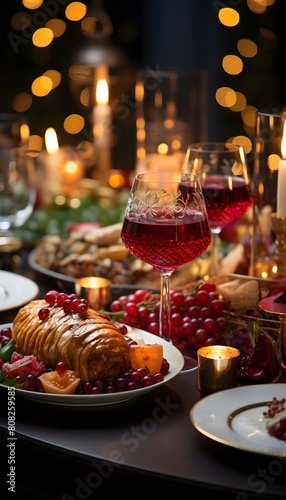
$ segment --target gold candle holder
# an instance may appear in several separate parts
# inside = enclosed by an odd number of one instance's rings
[[[230,388],[236,387],[237,383],[237,375],[240,353],[239,349],[227,346],[216,345],[212,346],[205,346],[197,350],[198,360],[198,385],[200,391],[207,394]]]
[[[271,213],[271,223],[272,229],[275,234],[275,247],[276,245],[274,256],[274,261],[277,267],[277,275],[281,275],[286,274],[286,218],[282,217],[280,218],[276,216],[276,213]]]
[[[108,279],[101,277],[83,277],[77,279],[75,283],[75,292],[80,298],[84,298],[88,301],[91,308],[97,311],[106,307],[110,299],[110,287],[111,283]]]

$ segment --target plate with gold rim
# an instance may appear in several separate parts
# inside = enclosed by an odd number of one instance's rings
[[[286,383],[279,383],[277,384],[266,384],[238,387],[221,391],[204,397],[193,406],[190,411],[190,419],[195,428],[202,434],[213,440],[230,447],[245,451],[264,455],[280,457],[286,457],[286,442],[278,439],[269,435],[266,428],[266,419],[263,415],[263,411],[267,411],[267,403],[272,401],[275,396],[279,400],[286,397]]]
[[[159,337],[150,333],[133,327],[131,331],[138,335],[146,343],[154,344],[158,343],[163,345],[163,355],[170,364],[169,372],[165,376],[163,381],[149,386],[127,391],[105,394],[53,394],[41,392],[37,392],[29,391],[18,388],[15,389],[16,397],[23,398],[38,403],[50,405],[57,407],[70,408],[85,409],[110,405],[118,403],[123,403],[132,399],[140,397],[157,388],[165,384],[179,374],[183,367],[184,363],[184,358],[180,351],[170,343]],[[7,326],[12,327],[11,323],[0,325],[0,330]],[[8,390],[7,386],[0,384],[0,390]]]

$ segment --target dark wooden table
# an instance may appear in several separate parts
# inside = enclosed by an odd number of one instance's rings
[[[179,375],[168,383],[141,397],[128,402],[90,410],[82,407],[76,410],[39,404],[20,398],[16,399],[16,492],[12,498],[31,499],[62,499],[66,500],[81,499],[144,499],[160,497],[189,498],[196,500],[201,497],[224,500],[281,499],[286,497],[286,459],[250,453],[223,445],[200,434],[190,422],[189,414],[192,407],[201,396],[197,387],[197,371]],[[7,392],[0,390],[0,432],[2,451],[1,468],[2,494],[6,499],[8,463]],[[57,285],[55,281],[30,269],[27,264],[27,256],[25,251],[12,270],[35,281],[39,286],[39,297]],[[12,321],[15,310],[1,312],[1,323]]]

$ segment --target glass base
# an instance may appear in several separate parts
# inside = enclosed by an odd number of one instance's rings
[[[197,369],[198,368],[198,364],[196,360],[194,358],[187,356],[184,355],[184,365],[181,371],[181,373],[188,373]]]

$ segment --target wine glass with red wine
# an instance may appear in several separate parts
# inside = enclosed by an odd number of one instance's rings
[[[152,265],[160,274],[161,284],[161,296],[159,322],[160,326],[159,335],[167,341],[172,341],[172,333],[170,327],[170,279],[174,270],[198,257],[206,251],[210,244],[212,236],[208,221],[206,207],[198,176],[186,173],[173,173],[160,171],[138,174],[134,179],[130,192],[123,223],[121,236],[124,244],[131,253],[141,260]]]
[[[234,221],[249,209],[252,204],[252,200],[247,163],[243,147],[230,143],[211,142],[209,143],[199,143],[190,145],[187,151],[184,169],[199,176],[205,200],[209,222],[213,236],[211,247],[211,254],[210,275],[215,277],[219,272],[219,248],[220,242],[219,235],[222,229],[229,223]]]

